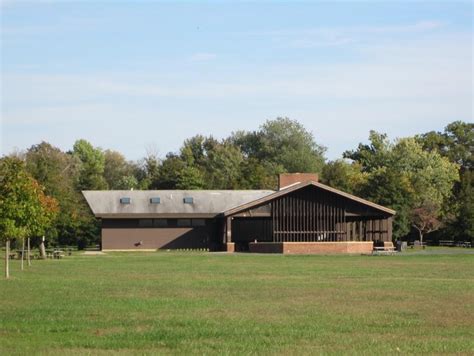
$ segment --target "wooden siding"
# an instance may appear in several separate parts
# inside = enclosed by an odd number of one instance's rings
[[[326,192],[313,189],[302,189],[292,193],[276,199],[272,203],[272,214],[273,238],[275,242],[305,242],[328,241],[338,241],[345,240],[346,231],[345,226],[345,209],[340,200],[329,196],[330,194]]]
[[[392,218],[386,215],[382,215],[372,208],[336,195],[328,191],[320,190],[309,186],[279,197],[266,204],[265,207],[270,206],[270,219],[265,219],[255,214],[255,207],[252,208],[254,212],[248,210],[239,212],[233,219],[227,221],[232,230],[232,238],[226,241],[247,242],[256,240],[261,241],[284,242],[328,242],[351,241],[392,241]]]

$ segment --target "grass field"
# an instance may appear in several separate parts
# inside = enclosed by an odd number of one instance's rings
[[[46,354],[148,354],[163,353],[186,354],[288,354],[341,353],[362,354],[453,353],[474,354],[474,254],[461,250],[451,249],[460,253],[443,254],[441,250],[431,250],[394,256],[299,256],[162,252],[156,253],[112,253],[102,256],[86,256],[79,254],[59,260],[35,261],[27,271],[19,272],[19,261],[13,261],[12,278],[8,280],[0,279],[0,355],[33,353]]]

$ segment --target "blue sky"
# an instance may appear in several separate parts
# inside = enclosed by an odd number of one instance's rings
[[[267,119],[286,116],[299,121],[314,134],[317,141],[328,148],[328,159],[340,158],[342,152],[366,141],[370,129],[388,133],[393,138],[433,130],[440,130],[453,120],[473,121],[473,4],[469,1],[407,2],[354,1],[342,2],[240,2],[179,3],[144,1],[117,2],[105,1],[42,1],[26,2],[9,0],[1,4],[1,154],[25,148],[45,140],[65,150],[70,149],[76,139],[85,138],[95,145],[120,151],[130,159],[139,159],[151,150],[163,156],[170,151],[177,151],[183,140],[196,134],[212,135],[221,139],[236,130],[255,130]]]

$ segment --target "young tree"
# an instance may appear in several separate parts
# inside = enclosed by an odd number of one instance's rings
[[[423,239],[424,235],[437,230],[443,225],[440,218],[440,207],[436,203],[430,202],[424,202],[421,206],[417,207],[412,210],[411,215],[412,226],[418,231],[421,244],[423,244]]]
[[[5,276],[9,278],[8,257],[10,241],[14,239],[23,239],[28,236],[43,232],[49,225],[54,217],[57,207],[55,200],[44,195],[42,187],[27,173],[24,163],[17,158],[11,157],[5,157],[0,160],[0,237],[6,244],[6,263]]]
[[[27,231],[28,243],[28,259],[30,254],[30,238],[44,236],[54,223],[59,211],[59,205],[56,199],[45,194],[44,189],[36,180],[32,179],[31,184],[33,192],[36,198],[32,203],[30,208],[31,212],[28,217],[27,222],[28,227]],[[45,252],[42,248],[40,252]]]

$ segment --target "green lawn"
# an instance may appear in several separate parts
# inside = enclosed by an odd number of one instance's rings
[[[86,256],[79,254],[59,260],[35,261],[27,271],[20,272],[18,261],[13,261],[11,280],[0,279],[0,355],[36,353],[45,354],[71,353],[84,354],[149,354],[162,353],[185,354],[288,354],[341,353],[361,354],[414,353],[474,353],[474,255],[463,249],[451,249],[447,255],[432,249],[395,256],[299,256],[162,252],[156,253],[112,253],[102,256]]]

